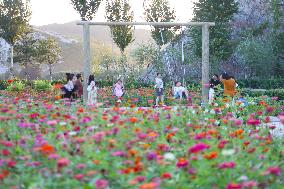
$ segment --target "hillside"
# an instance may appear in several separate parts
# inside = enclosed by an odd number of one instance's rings
[[[54,24],[37,27],[35,27],[36,30],[46,36],[50,36],[55,37],[59,43],[62,49],[63,62],[55,66],[55,72],[70,71],[81,71],[83,67],[83,61],[82,38],[82,26],[78,26],[75,21],[70,23],[60,24]],[[113,45],[114,47],[114,54],[119,55],[119,50],[114,43],[112,44],[111,36],[109,28],[105,26],[91,26],[91,51],[93,57],[99,54],[104,49],[111,51]],[[150,30],[136,29],[134,33],[135,40],[125,51],[129,52],[143,42],[152,41]]]

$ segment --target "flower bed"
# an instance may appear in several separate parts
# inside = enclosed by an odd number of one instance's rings
[[[117,107],[106,109],[85,108],[79,103],[72,103],[61,101],[53,101],[42,98],[33,98],[28,94],[13,97],[6,93],[0,97],[0,188],[90,188],[105,189],[132,188],[147,189],[170,188],[226,188],[230,189],[243,188],[279,188],[283,186],[284,155],[283,138],[272,138],[268,128],[263,125],[269,122],[269,116],[280,115],[282,122],[284,107],[280,102],[273,98],[249,98],[245,101],[238,101],[234,103],[224,101],[219,101],[207,107],[194,106],[188,107],[165,107],[161,109],[144,108],[137,108],[121,109]],[[142,91],[138,94],[147,97],[148,91]],[[37,97],[49,96],[43,93]]]

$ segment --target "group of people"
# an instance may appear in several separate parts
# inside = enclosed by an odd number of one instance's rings
[[[224,73],[219,76],[216,74],[212,77],[209,83],[209,88],[210,86],[209,93],[209,103],[212,103],[216,97],[224,96],[225,97],[233,97],[237,94],[237,90],[236,89],[238,85],[235,80],[233,76],[228,75],[227,73]],[[157,74],[155,81],[156,105],[157,107],[161,101],[162,106],[164,103],[164,84],[160,73],[157,73]],[[189,93],[186,87],[182,86],[181,82],[177,81],[174,86],[172,92],[174,99],[178,99],[180,100],[185,99],[189,102],[190,102],[190,98]],[[223,84],[223,93],[221,90],[221,84]]]
[[[224,86],[223,93],[224,96],[234,97],[237,92],[236,88],[237,84],[234,77],[230,76],[226,73],[224,73],[219,76],[216,74],[212,77],[209,83],[210,88],[209,91],[209,102],[211,103],[217,97],[222,95],[221,89],[221,83]],[[81,74],[66,74],[67,78],[67,83],[62,87],[63,97],[71,99],[81,98],[83,94],[83,87]],[[94,74],[89,76],[87,92],[88,90],[88,100],[87,104],[91,106],[97,105],[98,99],[97,101],[98,95],[98,88],[96,85]],[[155,84],[154,86],[155,90],[156,102],[156,106],[159,106],[160,104],[164,105],[164,83],[162,79],[162,75],[158,72],[155,79]],[[180,100],[185,99],[189,102],[192,102],[188,91],[186,87],[184,87],[180,81],[176,81],[172,89],[172,94],[174,99]],[[119,77],[116,82],[113,86],[113,96],[116,96],[117,102],[121,102],[121,98],[123,97],[124,93],[124,86],[121,77]]]
[[[63,93],[63,98],[73,99],[80,98],[83,94],[83,89],[82,80],[81,82],[82,77],[81,74],[76,74],[78,75],[68,73],[66,74],[67,82],[61,89]]]
[[[67,79],[67,83],[61,88],[63,98],[72,100],[75,99],[81,99],[83,94],[83,87],[81,74],[76,74],[78,75],[67,73],[66,75]],[[87,89],[88,93],[88,99],[87,103],[89,106],[93,106],[97,105],[98,99],[97,101],[98,95],[98,88],[96,85],[95,79],[94,75],[90,75],[88,79],[88,85]],[[121,99],[124,94],[124,88],[122,80],[119,77],[117,81],[114,85],[113,88],[113,94],[117,99],[118,102],[121,102]]]
[[[209,91],[209,102],[211,103],[217,97],[223,96],[225,97],[229,97],[233,98],[237,93],[237,89],[238,85],[234,77],[226,73],[224,73],[219,76],[216,74],[212,77],[209,83],[210,88]],[[223,92],[221,89],[221,84],[223,84]]]

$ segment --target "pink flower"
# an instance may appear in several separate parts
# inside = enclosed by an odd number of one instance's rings
[[[111,156],[119,157],[123,157],[127,154],[125,152],[121,151],[118,151],[110,153],[113,155]]]
[[[188,160],[181,158],[180,158],[177,163],[176,166],[179,168],[184,168],[188,166],[189,164]]]
[[[264,175],[272,174],[276,176],[279,176],[281,173],[281,168],[279,167],[269,167],[264,173]]]
[[[205,150],[210,148],[210,146],[206,144],[202,143],[197,143],[199,144],[196,144],[188,149],[188,152],[191,153],[198,153]]]
[[[233,162],[222,162],[224,163],[220,163],[218,166],[219,169],[223,169],[232,168],[230,169],[235,168],[235,163]]]
[[[106,135],[105,132],[99,132],[95,133],[92,137],[97,143],[100,143],[104,136]]]
[[[49,120],[48,122],[47,120],[47,125],[50,126],[56,126],[57,124],[57,120]]]
[[[255,181],[246,181],[242,183],[242,185],[244,188],[248,188],[248,189],[252,188],[256,188],[257,186],[257,182]]]
[[[96,189],[106,189],[108,186],[108,181],[103,179],[98,179],[95,183]]]
[[[83,174],[76,174],[74,177],[74,179],[79,180],[79,181],[83,180],[84,176]]]
[[[280,122],[283,124],[284,124],[284,115],[279,115]]]
[[[60,158],[57,162],[58,169],[59,168],[61,168],[69,165],[69,160],[65,158]]]
[[[256,126],[260,124],[260,120],[258,119],[253,118],[255,117],[251,117],[247,120],[247,124],[249,125]]]

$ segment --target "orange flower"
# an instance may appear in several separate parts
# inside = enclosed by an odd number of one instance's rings
[[[137,155],[138,155],[138,151],[134,150],[135,149],[131,149],[129,150],[128,151],[128,155],[134,157]]]
[[[148,136],[153,138],[158,136],[159,135],[155,132],[150,132],[149,134],[148,132]]]
[[[137,123],[138,121],[139,120],[135,117],[131,117],[130,119],[129,117],[129,121],[132,123]]]
[[[157,184],[153,182],[149,182],[151,183],[146,183],[141,185],[139,188],[140,189],[156,189],[157,188]]]
[[[79,113],[84,113],[84,108],[78,108],[77,111]]]
[[[218,153],[216,152],[210,152],[210,153],[203,156],[205,158],[209,160],[210,160],[214,159],[218,157]]]
[[[57,90],[61,89],[62,85],[58,83],[54,85],[53,84],[53,89]]]
[[[93,160],[93,164],[98,165],[100,164],[100,161],[98,160]]]
[[[49,154],[56,152],[55,151],[54,147],[48,144],[45,144],[38,149],[41,153],[46,155]]]

